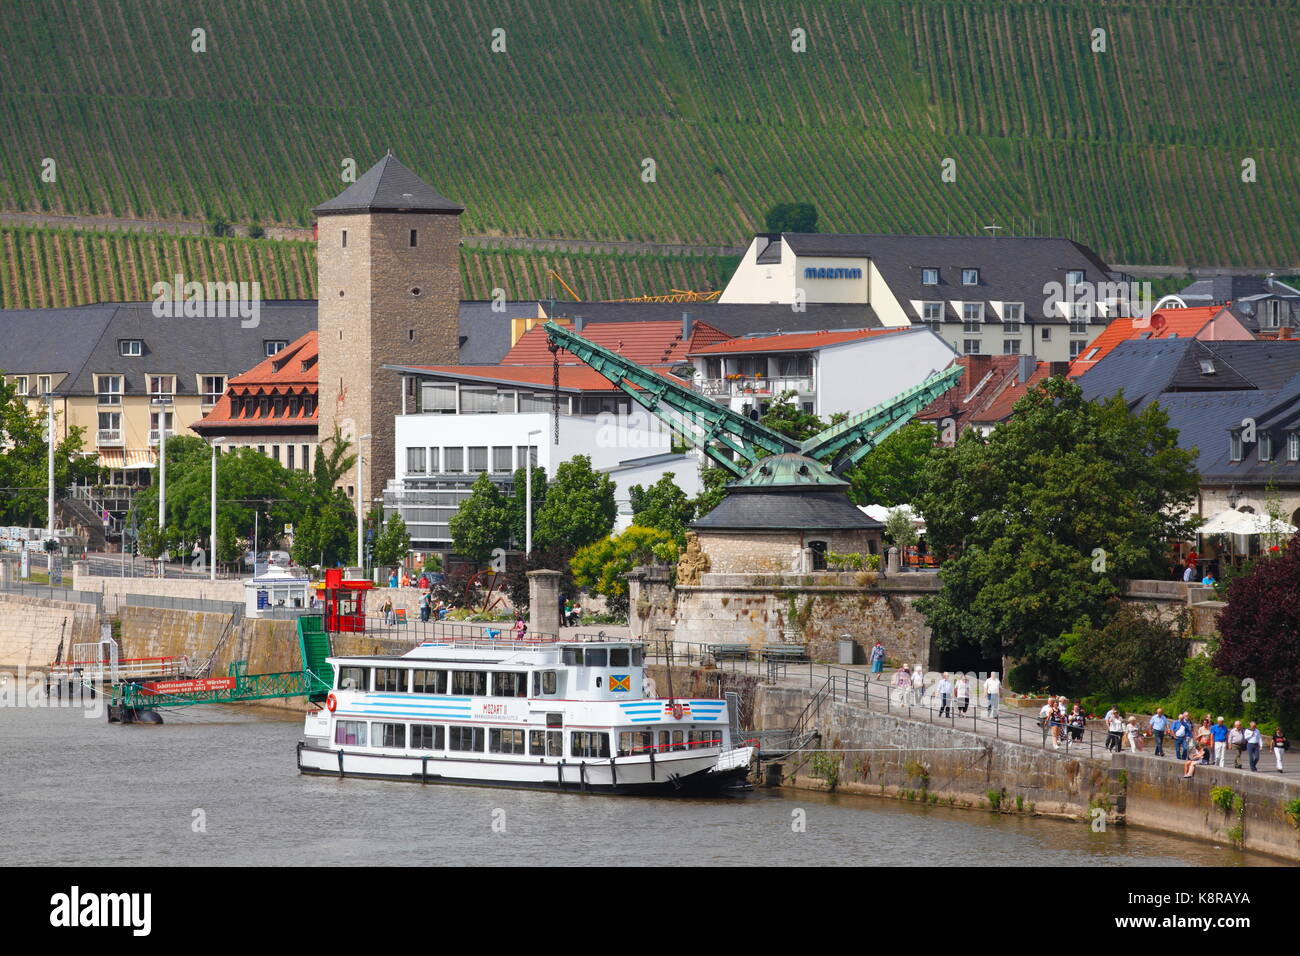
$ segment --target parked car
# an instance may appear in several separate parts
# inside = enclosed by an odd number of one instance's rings
[[[275,567],[288,568],[291,564],[291,558],[288,552],[280,550],[258,552],[256,556],[256,563]],[[252,552],[247,550],[244,555],[244,562],[246,566],[253,567],[254,563]]]

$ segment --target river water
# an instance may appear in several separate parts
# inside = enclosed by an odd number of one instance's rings
[[[295,769],[294,748],[302,723],[247,709],[200,707],[166,714],[166,726],[113,725],[73,707],[0,707],[0,865],[298,865],[331,864],[442,865],[658,864],[727,865],[1175,866],[1273,864],[1268,858],[1122,827],[1095,834],[1088,825],[910,804],[864,797],[762,789],[732,798],[692,801],[516,791],[300,776]]]

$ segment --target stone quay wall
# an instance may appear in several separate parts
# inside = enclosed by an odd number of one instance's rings
[[[97,642],[100,638],[98,610],[94,605],[54,600],[0,592],[0,669],[13,670],[22,667],[30,670],[46,668],[55,658],[62,638],[64,661],[70,658],[73,644]]]

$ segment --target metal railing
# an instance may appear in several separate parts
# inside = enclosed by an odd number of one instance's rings
[[[195,611],[217,613],[230,615],[237,621],[244,617],[244,605],[238,602],[160,595],[129,594],[121,595],[119,605]]]
[[[103,595],[96,591],[83,591],[19,581],[13,581],[0,586],[0,593],[8,593],[47,599],[94,605],[99,611],[103,611]]]
[[[417,611],[406,611],[405,619],[395,611],[391,622],[381,613],[366,613],[363,634],[393,638],[414,643],[437,642],[479,642],[484,646],[501,646],[503,642],[514,640],[511,621],[491,622],[421,621]],[[554,633],[529,631],[521,643],[530,646],[555,642],[561,639]],[[319,605],[308,612],[318,615],[322,613]]]
[[[775,395],[786,391],[807,394],[815,391],[813,378],[808,376],[769,377],[742,376],[735,378],[712,378],[700,380],[700,391],[706,396]]]
[[[801,726],[814,724],[823,706],[829,701],[862,704],[873,710],[1024,744],[1059,750],[1063,753],[1097,757],[1099,749],[1105,754],[1105,731],[1085,725],[1077,741],[1064,725],[1054,737],[1051,727],[1041,725],[1037,714],[1029,715],[1014,712],[999,699],[997,716],[989,716],[987,702],[973,681],[965,712],[959,711],[959,701],[950,693],[946,704],[936,690],[937,681],[931,681],[919,691],[894,685],[889,678],[874,681],[868,673],[828,664],[798,662],[780,659],[762,660],[763,646],[757,646],[741,654],[717,658],[709,648],[729,645],[673,642],[669,653],[661,641],[647,644],[647,657],[667,660],[670,652],[672,663],[697,667],[707,656],[719,669],[757,676],[774,684],[779,681],[804,683],[801,668],[807,669],[807,687],[817,689],[798,721]]]

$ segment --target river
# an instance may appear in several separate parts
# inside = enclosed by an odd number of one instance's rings
[[[1268,858],[1119,826],[1097,834],[1086,825],[842,795],[762,789],[732,798],[694,801],[546,793],[300,776],[295,770],[294,747],[302,725],[271,712],[206,706],[168,714],[166,726],[111,725],[74,707],[0,707],[0,865],[435,865],[670,864],[709,865],[1172,866],[1277,865]]]

